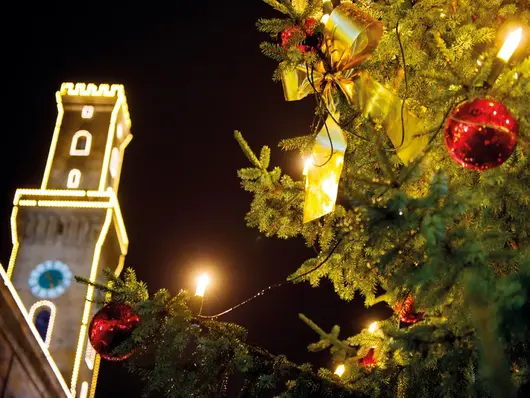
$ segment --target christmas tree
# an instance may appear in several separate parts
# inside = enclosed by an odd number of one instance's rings
[[[385,302],[395,315],[371,325],[356,336],[341,336],[339,325],[326,332],[301,313],[300,318],[317,333],[310,350],[328,350],[337,368],[315,370],[307,365],[298,365],[246,342],[244,327],[200,314],[195,296],[182,290],[176,297],[163,290],[151,295],[130,269],[122,279],[109,275],[110,284],[96,286],[112,294],[112,300],[94,319],[90,329],[91,341],[104,358],[124,362],[146,382],[146,394],[171,397],[217,397],[226,395],[243,397],[464,396],[527,396],[530,353],[530,249],[530,178],[527,135],[530,131],[530,9],[527,0],[400,0],[380,1],[264,0],[278,12],[278,18],[258,20],[258,29],[271,37],[261,45],[264,54],[279,62],[273,80],[281,81],[286,101],[315,99],[315,116],[305,137],[286,137],[279,146],[307,163],[303,175],[293,177],[270,165],[270,148],[264,147],[257,156],[238,131],[235,136],[251,165],[238,171],[243,187],[253,195],[246,223],[269,237],[290,238],[301,237],[319,253],[303,263],[286,283],[306,282],[316,287],[323,278],[331,280],[338,295],[346,301],[360,293],[368,306]]]

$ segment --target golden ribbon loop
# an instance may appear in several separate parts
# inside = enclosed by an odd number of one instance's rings
[[[383,29],[381,22],[367,14],[351,3],[342,3],[333,10],[325,26],[322,51],[326,59],[319,62],[309,69],[308,65],[299,65],[291,70],[284,70],[282,74],[282,83],[286,101],[294,101],[302,99],[316,90],[320,95],[328,110],[329,114],[324,125],[317,135],[312,153],[314,164],[306,170],[306,193],[304,205],[304,223],[313,220],[331,212],[334,207],[347,144],[345,135],[338,123],[340,115],[337,110],[335,90],[341,91],[352,106],[360,110],[364,117],[378,120],[382,125],[401,159],[406,165],[427,146],[427,136],[416,137],[416,133],[422,129],[419,120],[407,110],[407,105],[403,107],[403,121],[401,120],[403,101],[381,84],[374,80],[365,72],[355,72],[351,69],[370,56],[377,46],[382,36]],[[403,136],[402,122],[406,134]]]

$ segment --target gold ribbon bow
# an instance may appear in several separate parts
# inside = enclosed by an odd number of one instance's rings
[[[300,100],[317,90],[320,94],[328,110],[328,117],[316,138],[312,153],[312,163],[306,165],[304,172],[306,176],[306,194],[304,204],[304,223],[311,221],[333,211],[335,205],[347,144],[345,135],[338,123],[340,115],[337,109],[335,90],[340,90],[352,106],[360,110],[365,117],[378,120],[385,130],[403,163],[407,164],[427,146],[427,136],[415,136],[422,128],[420,121],[404,105],[403,120],[405,134],[403,138],[401,114],[402,100],[364,72],[355,72],[351,69],[360,63],[374,52],[382,36],[383,28],[380,22],[350,3],[342,3],[332,11],[325,25],[322,53],[326,56],[326,64],[321,60],[309,70],[307,65],[299,65],[291,70],[283,70],[282,81],[285,99],[289,101]]]

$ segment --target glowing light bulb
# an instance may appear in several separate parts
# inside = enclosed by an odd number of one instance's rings
[[[522,39],[523,30],[520,26],[519,28],[511,32],[507,37],[497,55],[497,58],[499,58],[506,62],[508,62],[511,57],[519,45]]]
[[[312,158],[310,157],[309,157],[305,160],[304,164],[303,173],[304,176],[307,176],[308,174],[309,166],[310,168],[313,164]]]
[[[204,297],[205,291],[210,281],[210,277],[206,274],[202,274],[198,279],[196,291],[195,295],[197,296]]]
[[[331,13],[333,10],[333,5],[330,0],[323,0],[323,16],[322,16],[320,21],[325,25],[328,21]]]
[[[341,365],[338,365],[334,373],[340,377],[344,374],[345,370],[345,365],[343,364],[339,364]]]
[[[379,326],[377,321],[376,321],[372,323],[371,323],[368,329],[368,330],[370,333],[374,333],[377,329],[378,331]]]

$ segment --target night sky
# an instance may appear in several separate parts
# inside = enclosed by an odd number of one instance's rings
[[[119,197],[131,244],[126,264],[136,269],[139,278],[147,282],[151,292],[164,287],[175,293],[182,288],[193,289],[197,273],[209,271],[213,278],[204,306],[203,314],[217,313],[247,298],[268,285],[281,281],[315,252],[306,248],[301,239],[285,241],[263,237],[245,225],[244,217],[252,198],[240,186],[236,171],[250,164],[233,138],[233,129],[240,129],[253,149],[268,145],[273,148],[272,164],[280,166],[294,177],[301,176],[302,164],[297,153],[284,153],[276,148],[281,138],[306,134],[312,119],[314,102],[311,98],[291,103],[284,102],[281,85],[270,79],[276,63],[260,54],[259,42],[268,38],[254,29],[258,17],[279,16],[260,0],[234,0],[230,1],[116,2],[43,2],[33,5],[23,2],[4,6],[5,23],[1,26],[3,82],[3,110],[1,172],[1,262],[6,265],[11,248],[9,221],[15,188],[37,188],[40,184],[56,118],[55,92],[63,81],[125,84],[132,121],[133,139],[125,154]],[[298,319],[298,313],[303,312],[328,331],[334,323],[341,325],[343,337],[354,334],[375,319],[376,310],[366,311],[360,298],[351,303],[340,301],[327,281],[322,281],[320,289],[304,284],[282,287],[226,315],[222,320],[237,322],[248,329],[250,341],[298,362],[309,361],[319,366],[331,366],[327,354],[309,354],[305,347],[318,336]],[[97,397],[140,396],[135,380],[117,364],[103,364]]]

